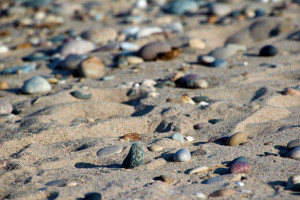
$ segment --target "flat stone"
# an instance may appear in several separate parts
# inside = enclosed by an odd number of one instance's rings
[[[122,140],[129,141],[137,141],[141,140],[141,135],[139,133],[133,132],[134,133],[129,133],[124,135],[124,136],[121,137]]]
[[[6,100],[2,99],[0,99],[0,114],[8,114],[12,112],[13,108],[11,104]]]
[[[173,160],[179,162],[186,162],[190,160],[191,159],[191,155],[189,150],[185,148],[183,148],[179,150],[173,155]]]
[[[202,40],[195,38],[193,38],[189,40],[189,44],[188,42],[189,47],[199,49],[203,49],[207,46],[205,44]]]
[[[209,66],[213,61],[214,63],[215,59],[213,56],[209,56],[205,55],[206,56],[199,56],[198,59],[198,63],[204,65]]]
[[[210,8],[210,12],[215,15],[218,16],[223,17],[221,16],[225,16],[231,13],[232,10],[230,5],[226,4],[218,3],[214,3]]]
[[[95,49],[95,45],[91,42],[86,40],[70,40],[63,44],[58,48],[58,51],[61,55],[66,56],[72,54],[84,54],[88,53],[93,50]]]
[[[101,158],[103,157],[107,157],[112,155],[121,153],[123,151],[123,147],[121,146],[113,145],[115,146],[109,146],[101,149],[97,151],[97,156]]]
[[[159,145],[155,144],[152,144],[149,148],[150,151],[158,151],[163,150],[163,147]]]
[[[92,98],[92,94],[90,93],[85,93],[78,90],[71,92],[70,94],[76,98],[84,100],[88,100]]]
[[[190,170],[189,173],[190,175],[196,173],[206,172],[209,168],[206,166],[199,166],[197,167],[196,167]]]
[[[144,61],[141,57],[133,56],[127,56],[126,58],[128,63],[133,65],[141,63],[145,62]]]
[[[9,74],[25,73],[27,73],[32,72],[36,70],[36,63],[29,63],[27,64],[26,64],[22,66],[13,67],[7,68],[0,73],[6,75]]]
[[[35,76],[25,81],[22,87],[22,92],[26,94],[30,94],[43,93],[49,92],[52,89],[51,86],[47,80],[39,76]]]
[[[129,42],[121,42],[120,44],[120,48],[123,50],[131,51],[135,51],[139,50],[139,46],[133,43]]]
[[[98,57],[92,56],[88,58],[81,63],[78,69],[79,74],[83,77],[94,78],[98,78],[102,77],[105,73],[104,70],[104,66],[102,62]]]

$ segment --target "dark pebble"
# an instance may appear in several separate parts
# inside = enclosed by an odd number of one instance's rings
[[[218,119],[211,119],[207,121],[212,124],[215,124],[221,121]]]
[[[210,67],[219,68],[226,67],[227,63],[225,60],[221,59],[218,59],[214,60],[211,64],[210,62]]]
[[[92,98],[92,94],[91,93],[85,94],[84,94],[81,92],[77,90],[75,91],[70,93],[71,95],[79,99],[86,100],[88,100]]]
[[[210,103],[208,102],[210,102],[210,98],[206,96],[195,96],[197,97],[193,97],[192,100],[197,103],[203,102],[202,101]]]
[[[275,56],[278,52],[277,48],[272,45],[267,45],[262,48],[261,49],[259,53],[259,56],[269,57],[270,56]]]

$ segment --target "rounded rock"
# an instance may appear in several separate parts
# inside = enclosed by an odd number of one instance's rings
[[[11,104],[7,101],[3,99],[0,99],[0,114],[8,114],[12,112],[13,108]]]
[[[101,149],[97,151],[97,156],[101,158],[110,156],[112,155],[121,153],[123,149],[123,148],[124,147],[115,145],[113,146],[109,146]]]
[[[189,150],[185,148],[183,148],[179,150],[173,155],[173,160],[179,162],[186,162],[190,160],[191,160],[191,154]]]
[[[51,90],[51,86],[47,80],[42,77],[38,76],[35,76],[25,81],[22,87],[22,92],[26,94],[30,94],[43,93],[49,92]]]
[[[90,93],[84,93],[78,90],[71,92],[70,94],[76,98],[84,100],[88,100],[92,98],[92,94]]]
[[[70,40],[60,46],[58,50],[61,55],[66,56],[70,54],[84,54],[88,53],[93,50],[95,49],[95,45],[91,42],[86,40]]]
[[[183,143],[184,142],[184,138],[182,134],[178,133],[176,133],[172,135],[171,138],[173,140]]]
[[[163,149],[163,147],[159,145],[155,144],[152,144],[148,149],[151,151],[159,151]]]
[[[141,63],[145,62],[144,61],[141,57],[133,56],[127,56],[126,59],[128,63],[133,65]]]
[[[236,158],[232,161],[230,165],[231,165],[236,162],[247,162],[248,164],[248,158],[242,156],[237,158]]]
[[[98,78],[102,77],[105,73],[104,72],[104,66],[102,62],[98,57],[92,56],[88,58],[81,63],[78,69],[80,76],[85,77],[94,78]]]
[[[199,76],[196,74],[190,74],[186,75],[180,79],[180,84],[182,87],[191,88],[207,88],[209,85],[207,81],[203,79]]]
[[[139,52],[139,56],[143,58],[144,60],[149,61],[154,60],[158,55],[158,54],[170,52],[172,48],[170,44],[166,42],[153,42],[148,44],[147,44],[141,48]]]
[[[173,0],[175,1],[171,1],[164,9],[165,12],[173,14],[182,15],[186,13],[196,11],[198,8],[198,3],[196,1],[192,0]]]
[[[229,169],[230,171],[230,173],[249,173],[251,168],[251,165],[247,162],[239,161],[237,161],[231,164]]]
[[[239,133],[236,133],[230,137],[228,139],[226,142],[227,145],[229,146],[233,146],[240,145],[242,143],[247,142],[248,137],[245,133],[241,132],[237,132]]]
[[[87,58],[87,57],[88,56],[84,55],[71,54],[67,56],[64,60],[60,62],[60,67],[64,70],[76,70],[77,68],[83,60]]]
[[[95,43],[99,43],[104,44],[108,42],[109,41],[114,41],[117,37],[118,33],[116,32],[118,31],[113,28],[104,28],[100,29],[94,28],[95,29],[88,30],[82,33],[82,37],[85,39]]]
[[[216,4],[212,4],[212,6],[210,8],[210,12],[213,14],[217,16],[221,16],[219,17],[225,16],[231,13],[232,10],[230,5],[219,3],[214,3]]]
[[[290,149],[291,149],[297,146],[300,146],[300,139],[296,139],[296,140],[291,141],[287,144],[287,148]]]
[[[298,146],[294,147],[290,152],[288,152],[287,156],[292,159],[299,160],[300,160],[300,146]]]
[[[278,51],[277,48],[272,45],[267,45],[262,48],[261,49],[259,53],[259,56],[268,57],[277,55]]]
[[[209,56],[205,55],[206,56],[199,56],[198,59],[198,63],[201,64],[208,66],[213,62],[215,61],[215,58],[213,56]]]
[[[189,173],[190,174],[198,173],[203,172],[209,171],[207,170],[210,169],[206,166],[199,166],[197,167],[196,167],[190,170]]]

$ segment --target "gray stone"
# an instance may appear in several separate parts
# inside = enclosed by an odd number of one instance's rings
[[[51,86],[48,82],[47,80],[42,77],[38,76],[37,76],[30,78],[31,79],[25,81],[22,87],[22,92],[26,94],[31,94],[42,93],[49,92],[51,90]]]
[[[61,55],[66,56],[72,54],[84,54],[88,53],[93,50],[95,49],[95,45],[91,42],[86,40],[71,40],[61,45],[58,49],[58,51]]]
[[[154,60],[157,56],[159,53],[163,53],[170,52],[171,50],[171,45],[169,43],[165,42],[153,42],[148,44],[147,44],[140,49],[139,54],[143,59],[147,61]]]
[[[287,148],[290,149],[291,149],[297,146],[300,146],[300,139],[296,139],[296,140],[291,141],[287,144]]]
[[[112,155],[121,153],[123,149],[123,148],[124,147],[115,145],[113,146],[109,146],[101,149],[97,151],[97,156],[101,158],[103,157],[107,157]]]
[[[298,146],[294,147],[290,152],[288,152],[287,156],[292,159],[299,160],[300,160],[300,146]]]
[[[172,135],[171,138],[173,140],[178,141],[182,143],[184,142],[184,138],[182,134],[178,133],[176,133]]]
[[[2,99],[0,99],[0,114],[8,114],[12,112],[13,108],[11,104],[6,100]]]
[[[183,148],[179,150],[173,155],[173,160],[179,162],[186,162],[190,160],[191,160],[191,154],[189,150],[185,148]]]
[[[231,13],[232,10],[230,5],[221,3],[214,3],[210,8],[210,12],[215,15],[223,17],[221,16],[225,16]]]

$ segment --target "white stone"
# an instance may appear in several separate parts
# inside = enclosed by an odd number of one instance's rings
[[[194,138],[190,136],[188,136],[187,135],[186,140],[190,142],[194,141]]]
[[[200,192],[196,193],[195,194],[195,195],[197,198],[204,199],[206,198],[206,195],[204,193]]]

